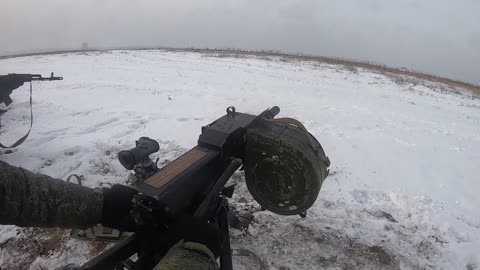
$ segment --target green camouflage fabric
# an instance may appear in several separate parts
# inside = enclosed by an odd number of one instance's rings
[[[36,174],[22,168],[16,167],[0,161],[0,224],[8,224],[26,227],[57,227],[86,229],[99,223],[102,215],[103,197],[101,190],[97,190],[64,181],[40,174]],[[185,269],[216,270],[217,266],[212,252],[203,244],[188,242],[180,242],[169,250],[166,256],[160,261],[154,270],[174,270]]]
[[[189,242],[185,242],[181,241],[169,250],[169,251],[159,263],[153,270],[189,270],[193,269],[200,270],[217,270],[218,267],[213,254],[205,245],[199,243]]]
[[[36,174],[22,168],[16,167],[0,161],[0,224],[9,224],[27,227],[52,227],[75,228],[85,229],[99,223],[100,222],[103,203],[103,196],[100,190],[96,190],[40,174]]]

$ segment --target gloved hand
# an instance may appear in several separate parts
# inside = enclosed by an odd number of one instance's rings
[[[103,188],[103,195],[104,196],[103,203],[101,224],[108,227],[128,231],[134,227],[134,222],[130,212],[132,208],[132,200],[133,196],[138,192],[132,188],[122,185],[114,185],[110,188]]]
[[[222,240],[220,233],[218,229],[215,225],[196,217],[185,217],[171,225],[171,233],[176,234],[179,238],[184,239],[184,242],[193,242],[202,244],[209,248],[217,259],[220,253],[220,244]]]

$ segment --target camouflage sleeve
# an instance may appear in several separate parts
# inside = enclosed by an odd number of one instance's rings
[[[36,174],[24,169],[10,165],[0,160],[0,224],[11,224],[19,226],[40,227],[49,227],[86,228],[99,223],[101,216],[103,201],[103,196],[101,192],[85,187],[70,183],[41,174]]]
[[[217,270],[218,268],[216,261],[212,252],[204,245],[199,243],[189,242],[185,242],[181,241],[169,250],[165,256],[158,264],[153,270],[188,270],[192,269],[205,270]]]

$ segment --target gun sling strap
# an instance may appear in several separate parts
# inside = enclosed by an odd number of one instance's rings
[[[24,136],[17,140],[14,144],[10,146],[6,146],[0,143],[0,147],[9,149],[10,148],[15,148],[26,140],[30,133],[33,125],[33,118],[32,99],[32,82],[30,82],[30,97],[29,101],[30,107],[30,126],[28,131]]]

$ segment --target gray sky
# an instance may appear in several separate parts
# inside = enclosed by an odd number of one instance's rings
[[[249,49],[269,49],[370,61],[399,67],[403,66],[451,78],[480,84],[480,1],[474,0],[331,0],[157,0],[0,0],[0,54],[37,49],[66,48],[79,48],[84,41],[89,43],[90,47],[131,46],[227,47]]]

